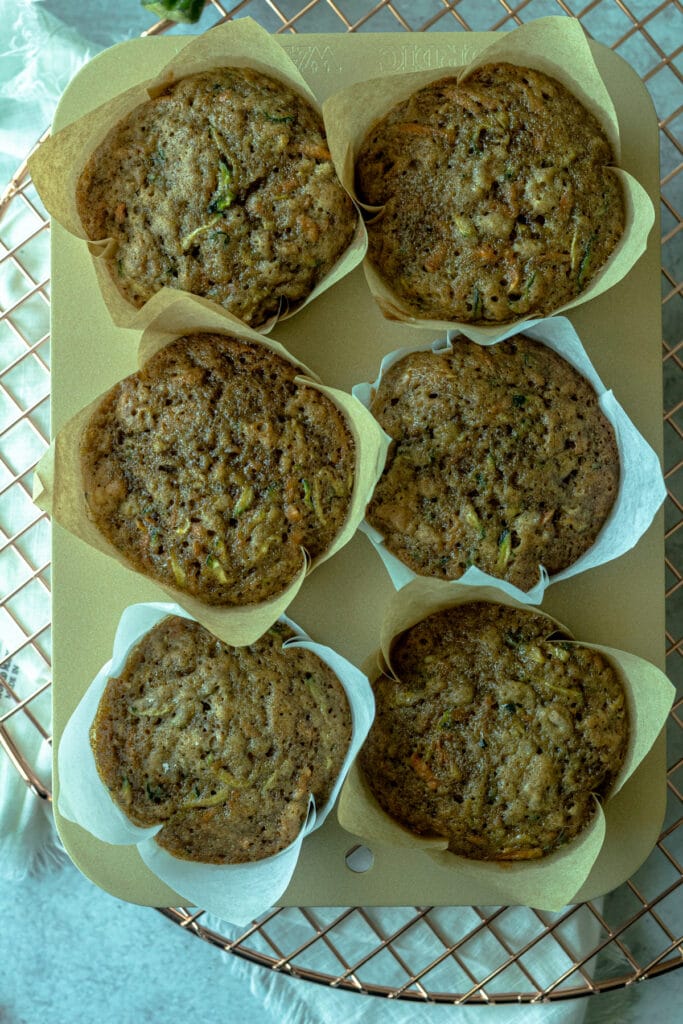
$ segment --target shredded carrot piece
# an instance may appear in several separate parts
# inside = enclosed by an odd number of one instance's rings
[[[571,194],[566,190],[562,195],[559,201],[559,206],[563,211],[572,204],[572,199]]]
[[[521,270],[516,259],[511,251],[507,251],[504,258],[506,273],[508,280],[508,290],[514,292],[518,291],[522,280]]]
[[[507,194],[503,193],[501,197],[504,207],[511,216],[516,218],[519,213],[519,197],[521,189],[520,183],[516,181],[511,181],[508,187]]]
[[[504,851],[498,854],[496,859],[501,860],[527,860],[540,858],[542,855],[542,850],[538,848],[532,849],[523,849],[515,851]]]
[[[481,847],[485,845],[485,841],[482,837],[475,834],[468,834],[464,836],[464,839],[473,845]]]
[[[309,242],[313,243],[318,240],[320,233],[320,229],[318,224],[312,218],[305,214],[300,214],[296,220],[301,229],[304,238]]]
[[[448,138],[448,133],[443,129],[436,126],[427,125],[417,122],[401,122],[395,126],[397,130],[403,133],[408,134],[431,137],[435,135],[441,135]]]
[[[481,109],[492,110],[497,106],[497,100],[489,98],[482,94],[475,97],[469,92],[465,86],[462,85],[444,88],[444,95],[454,102],[468,110],[477,116],[481,113]]]
[[[489,263],[495,262],[497,258],[496,250],[489,244],[485,244],[478,247],[473,250],[473,255],[477,257],[484,262]]]
[[[285,194],[294,191],[298,187],[299,183],[295,176],[278,182],[277,189],[278,187],[278,194]]]
[[[553,260],[570,261],[570,254],[563,252],[557,251],[555,252],[550,252],[539,255],[535,258],[538,263]]]
[[[291,504],[296,503],[299,493],[299,485],[297,480],[290,476],[285,483],[285,494],[287,501]]]
[[[303,155],[321,160],[328,160],[332,158],[328,147],[321,143],[321,144],[308,143],[301,146],[301,148]]]
[[[422,781],[424,781],[428,788],[432,789],[436,789],[438,784],[436,777],[427,763],[414,751],[409,761],[409,765]]]
[[[424,266],[430,272],[439,269],[443,264],[446,258],[448,251],[447,246],[443,243],[436,247],[434,251],[425,261]]]

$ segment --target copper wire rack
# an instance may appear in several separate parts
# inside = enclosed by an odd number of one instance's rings
[[[367,994],[427,1002],[476,1003],[534,1002],[574,997],[618,988],[683,966],[683,939],[681,935],[683,836],[681,781],[683,737],[680,696],[668,719],[667,811],[663,830],[651,855],[637,874],[604,899],[569,907],[557,915],[516,907],[458,908],[456,931],[445,928],[439,908],[392,908],[391,915],[367,908],[288,908],[271,910],[239,934],[226,934],[202,912],[174,906],[158,911],[189,933],[227,952],[294,977]],[[436,31],[505,30],[549,13],[577,17],[591,37],[611,47],[636,68],[654,100],[659,120],[661,169],[664,468],[668,494],[665,511],[666,651],[668,677],[683,691],[683,270],[683,122],[682,89],[683,45],[671,51],[671,40],[683,38],[683,5],[677,0],[655,3],[644,0],[522,0],[377,0],[245,0],[232,4],[209,0],[196,32],[248,14],[271,32]],[[50,523],[31,501],[33,469],[49,443],[50,364],[49,220],[23,163],[0,198],[0,744],[26,785],[43,801],[52,797],[12,727],[20,720],[35,730],[37,742],[50,740],[44,707],[50,684]],[[173,23],[163,20],[146,30],[148,36],[176,30]],[[588,948],[576,949],[577,931],[592,936]],[[36,683],[18,687],[19,678]]]

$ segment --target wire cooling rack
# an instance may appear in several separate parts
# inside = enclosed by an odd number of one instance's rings
[[[343,989],[419,1001],[467,1003],[533,1002],[596,993],[657,975],[683,965],[681,923],[683,842],[681,780],[683,736],[680,697],[668,720],[668,794],[665,826],[652,854],[635,876],[601,901],[573,906],[556,915],[516,907],[460,908],[446,920],[444,909],[290,908],[270,911],[239,934],[227,935],[202,912],[176,907],[159,911],[190,934],[245,959],[297,977]],[[683,5],[677,0],[657,4],[639,0],[566,0],[379,0],[375,3],[364,0],[245,0],[232,4],[209,0],[197,31],[248,14],[271,32],[454,31],[509,29],[540,16],[557,13],[578,18],[590,36],[614,49],[635,67],[651,94],[658,113],[661,163],[663,364],[666,501],[666,648],[668,676],[683,691],[683,186],[682,46],[672,50],[672,40],[683,38]],[[23,164],[0,199],[0,744],[25,783],[41,799],[50,801],[49,789],[38,776],[34,753],[49,737],[46,701],[50,685],[50,600],[49,521],[31,502],[33,470],[48,444],[50,387],[49,302],[49,222]],[[163,20],[148,29],[147,36],[178,30]]]

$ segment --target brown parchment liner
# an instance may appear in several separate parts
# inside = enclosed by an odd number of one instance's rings
[[[249,17],[216,27],[210,32],[195,37],[154,77],[116,96],[72,123],[44,142],[29,161],[31,177],[47,210],[67,231],[86,242],[91,255],[101,293],[114,323],[119,326],[143,330],[150,320],[149,301],[138,309],[126,300],[115,285],[103,258],[111,254],[116,243],[112,240],[89,241],[79,217],[76,202],[77,181],[90,155],[114,126],[136,107],[162,92],[175,80],[218,67],[249,67],[284,83],[306,99],[320,115],[320,104],[293,62],[274,38]],[[362,216],[358,215],[358,222],[351,243],[328,274],[320,281],[306,299],[259,326],[261,333],[267,333],[277,320],[289,318],[348,274],[363,260],[367,247],[367,235]],[[218,309],[225,308],[207,298]]]
[[[472,860],[449,852],[444,837],[417,836],[380,808],[355,761],[344,785],[338,807],[338,821],[343,828],[366,841],[384,846],[407,847],[418,850],[460,876],[464,874],[488,893],[487,905],[529,905],[543,910],[558,911],[573,899],[586,879],[602,848],[606,833],[606,818],[600,803],[596,798],[596,812],[590,823],[575,839],[551,854],[539,859],[522,862],[489,862]],[[580,641],[580,645],[602,653],[618,674],[625,691],[629,717],[630,735],[624,763],[607,801],[618,793],[650,750],[664,725],[674,697],[674,688],[661,670],[638,656],[601,645]],[[522,604],[493,587],[472,587],[421,579],[412,582],[396,594],[388,604],[381,631],[380,648],[363,668],[372,682],[382,673],[395,677],[391,668],[390,653],[393,642],[399,634],[432,613],[461,604],[482,601],[497,603],[544,615],[541,609]],[[646,799],[640,801],[640,810],[656,838],[659,820],[654,820]],[[549,633],[557,629],[572,633],[548,615]]]
[[[310,560],[302,547],[302,570],[282,593],[264,602],[240,606],[219,606],[209,605],[140,573],[145,580],[155,585],[223,641],[235,646],[250,644],[266,631],[283,613],[299,592],[306,576],[350,541],[363,517],[366,504],[383,469],[388,440],[374,419],[358,400],[345,392],[323,385],[314,374],[274,339],[268,339],[208,301],[169,289],[163,289],[148,303],[154,315],[139,342],[137,366],[141,366],[159,349],[185,334],[205,331],[229,335],[261,345],[295,365],[302,371],[295,379],[325,394],[337,407],[343,415],[355,443],[356,463],[350,507],[345,521],[331,546],[314,560]],[[96,549],[112,557],[129,571],[137,572],[118,550],[106,540],[91,520],[85,501],[80,462],[80,443],[84,428],[105,392],[71,418],[59,432],[36,468],[33,499],[38,506],[49,513],[58,523]]]
[[[356,196],[354,169],[356,155],[365,136],[372,126],[396,105],[427,84],[451,75],[462,81],[482,65],[494,62],[506,62],[539,70],[559,80],[597,119],[608,137],[618,165],[621,154],[620,130],[614,105],[596,65],[582,27],[575,19],[558,16],[538,19],[509,32],[499,33],[499,38],[479,49],[472,43],[473,57],[465,66],[443,66],[428,71],[394,75],[359,83],[339,92],[324,102],[323,111],[329,147],[341,182],[359,206],[370,214],[376,214],[381,208],[365,205]],[[625,205],[625,225],[622,237],[608,261],[579,296],[554,310],[553,314],[567,311],[602,294],[623,279],[645,250],[649,233],[654,223],[655,211],[649,196],[641,184],[625,170],[613,166],[612,171],[621,181]],[[491,344],[508,331],[538,317],[532,314],[515,320],[483,326],[470,323],[418,318],[405,305],[380,275],[366,256],[363,266],[368,285],[382,313],[388,319],[438,332],[454,328],[481,344]]]

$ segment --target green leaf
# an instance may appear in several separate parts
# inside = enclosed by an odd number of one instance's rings
[[[181,23],[192,24],[197,22],[200,18],[205,4],[205,0],[141,0],[141,4],[145,9],[162,18]]]

